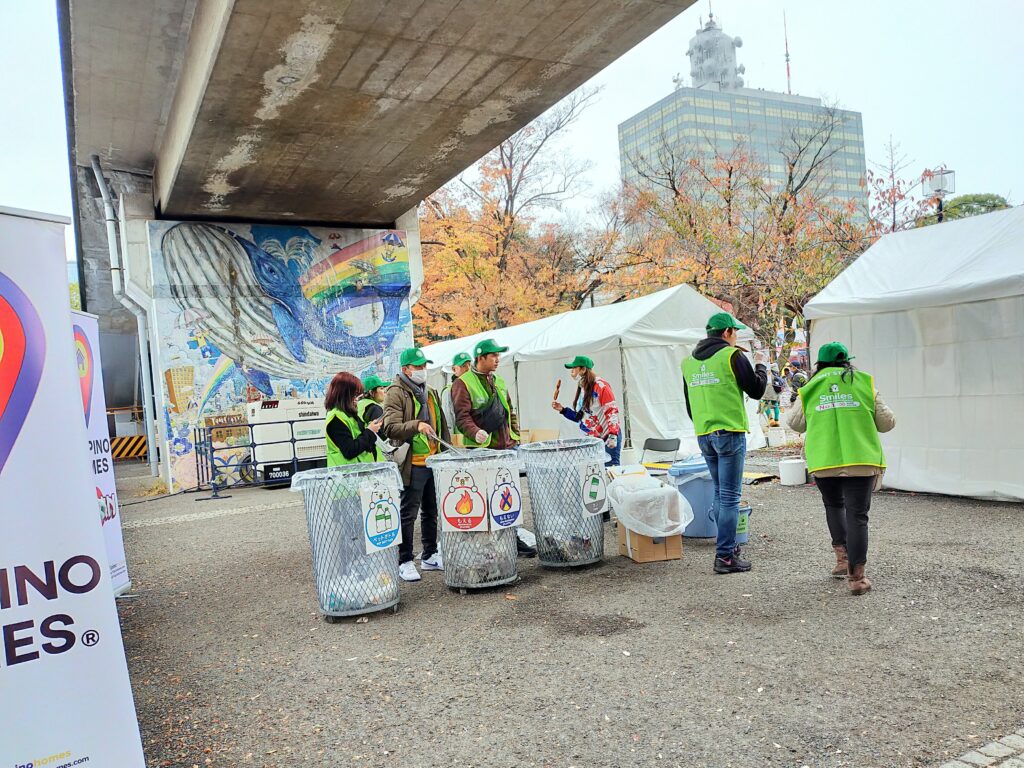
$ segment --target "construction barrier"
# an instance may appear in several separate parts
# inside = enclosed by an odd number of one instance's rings
[[[128,459],[142,459],[148,455],[146,435],[130,435],[132,436],[114,437],[111,441],[111,450],[112,456],[115,461]]]

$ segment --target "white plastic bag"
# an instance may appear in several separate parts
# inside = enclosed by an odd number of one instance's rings
[[[619,522],[632,532],[651,537],[664,537],[680,534],[693,519],[693,511],[688,502],[676,489],[663,485],[658,479],[647,476],[625,476],[612,481],[608,488],[608,497]]]

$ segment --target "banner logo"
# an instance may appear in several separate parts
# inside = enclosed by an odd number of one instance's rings
[[[92,349],[85,331],[79,325],[74,325],[73,328],[77,368],[87,428],[90,424],[94,374],[94,361]]]
[[[4,467],[23,425],[40,383],[45,355],[45,335],[38,313],[23,291],[6,274],[0,273],[0,473]]]

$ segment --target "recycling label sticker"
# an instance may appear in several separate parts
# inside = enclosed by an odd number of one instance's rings
[[[365,550],[368,554],[401,544],[400,513],[400,490],[397,483],[377,481],[367,483],[360,487],[360,501],[364,519],[364,528]]]
[[[443,531],[486,531],[488,527],[487,501],[483,492],[487,488],[483,483],[483,473],[474,472],[464,469],[438,471],[435,481],[437,485]]]
[[[518,470],[511,467],[499,467],[494,469],[488,470],[486,486],[489,498],[489,511],[493,529],[505,528],[523,525],[523,506]]]
[[[578,471],[581,487],[584,516],[594,516],[602,514],[607,508],[608,503],[607,494],[607,480],[606,471],[603,465],[597,462],[580,465]]]

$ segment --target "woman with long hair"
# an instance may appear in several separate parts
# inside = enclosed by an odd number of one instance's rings
[[[597,376],[593,371],[594,363],[589,357],[579,355],[563,366],[570,371],[570,375],[578,384],[571,408],[562,406],[556,399],[551,407],[567,419],[578,423],[585,434],[598,438],[605,442],[605,448],[610,457],[605,466],[619,466],[622,444],[619,420],[619,410],[613,390],[606,380]]]
[[[808,472],[813,475],[823,501],[837,563],[830,574],[837,579],[847,578],[850,594],[859,595],[872,589],[872,583],[865,575],[868,545],[868,516],[873,491],[880,486],[886,463],[878,433],[891,431],[895,425],[895,417],[876,390],[873,377],[853,367],[847,348],[840,342],[826,343],[819,351],[815,373],[799,391],[799,406],[792,409],[788,418],[788,426],[796,432],[806,432],[804,449]]]
[[[327,450],[327,466],[331,467],[357,463],[384,461],[377,446],[377,434],[382,424],[381,418],[365,423],[360,415],[358,403],[363,393],[363,385],[357,377],[347,372],[338,372],[327,386],[325,401],[325,427]]]

